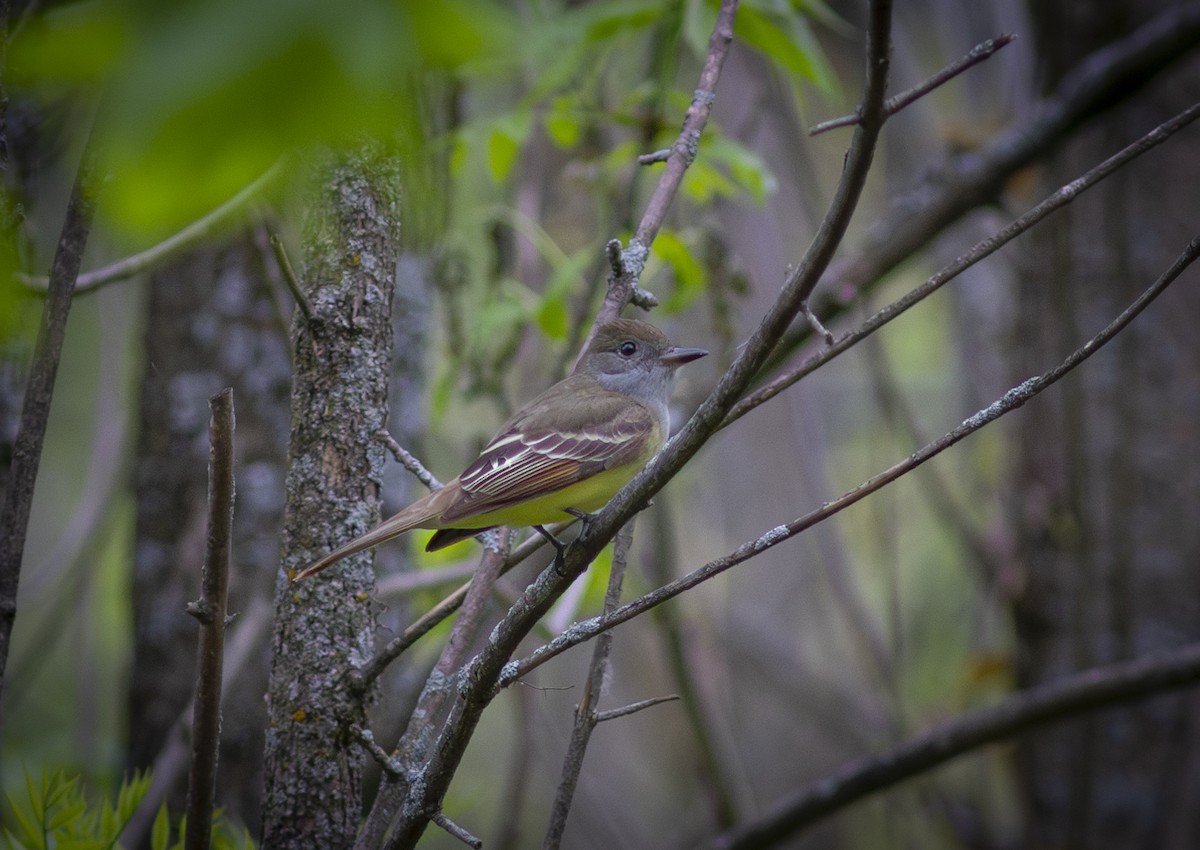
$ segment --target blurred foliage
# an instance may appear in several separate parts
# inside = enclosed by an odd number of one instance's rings
[[[391,141],[406,170],[405,238],[460,260],[446,308],[471,317],[450,321],[473,331],[447,341],[439,385],[463,389],[459,374],[468,369],[465,390],[498,398],[508,356],[531,323],[557,343],[573,340],[572,325],[591,312],[578,293],[599,292],[589,281],[604,272],[601,245],[611,237],[629,238],[630,213],[656,173],[636,164],[636,155],[672,143],[704,56],[718,4],[715,0],[623,0],[595,3],[533,2],[519,7],[493,0],[359,0],[337,5],[314,0],[205,0],[164,5],[143,0],[90,0],[52,7],[23,24],[9,51],[9,85],[34,94],[46,108],[66,100],[96,105],[94,139],[105,175],[98,215],[115,244],[130,252],[167,236],[227,200],[283,157],[301,166],[312,145],[347,145],[364,136]],[[756,0],[741,4],[736,35],[764,56],[799,97],[801,83],[831,92],[835,79],[810,30],[812,20],[833,26],[837,19],[822,2]],[[761,204],[775,187],[763,160],[711,124],[682,189],[686,202],[700,210],[720,200],[742,199]],[[533,169],[548,168],[542,192],[574,191],[590,200],[586,214],[556,222],[534,242],[542,271],[512,273],[509,240],[531,238],[525,228],[514,238],[514,188]],[[680,311],[708,286],[699,229],[681,229],[645,285],[672,288],[664,312]],[[16,305],[19,295],[4,277],[0,306]],[[694,215],[681,203],[675,217],[686,221]],[[87,132],[76,126],[76,150]]]
[[[90,798],[79,776],[70,777],[59,769],[35,777],[27,773],[25,779],[25,795],[21,798],[9,792],[7,818],[11,824],[0,833],[0,846],[7,850],[107,850],[116,846],[123,830],[149,790],[152,778],[149,772],[136,773],[122,782],[112,802],[103,798]],[[150,850],[182,850],[187,820],[180,819],[174,840],[167,806],[161,805],[156,815],[151,834]],[[217,811],[213,816],[212,849],[217,850],[250,850],[255,846],[247,831],[235,828]]]
[[[101,208],[110,226],[139,237],[159,237],[181,227],[230,197],[284,154],[316,144],[341,145],[362,137],[417,139],[421,134],[416,105],[404,80],[423,73],[458,70],[508,52],[513,23],[502,5],[470,0],[414,0],[331,4],[314,0],[243,3],[232,0],[163,4],[97,1],[60,6],[36,18],[13,43],[10,59],[12,80],[51,99],[70,89],[99,99],[98,141],[108,179]]]

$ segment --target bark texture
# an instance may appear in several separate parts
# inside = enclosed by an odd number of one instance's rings
[[[1090,665],[1130,659],[1200,639],[1200,485],[1200,452],[1196,451],[1200,368],[1194,325],[1200,310],[1200,292],[1184,282],[1141,317],[1087,368],[1030,408],[1020,421],[1010,497],[1023,583],[1014,604],[1020,686],[1036,686]],[[1200,846],[1200,728],[1194,694],[1186,692],[1098,715],[1024,740],[1018,751],[1028,810],[1027,848],[1178,848]],[[1193,235],[1200,218],[1200,165],[1193,146],[1182,138],[1104,182],[1083,200],[1036,229],[1021,273],[1015,375],[1031,375],[1118,313],[1140,290],[1157,277]],[[1155,124],[1200,98],[1196,57],[1097,121],[1055,156],[1053,173],[1080,173]],[[1080,58],[1132,28],[1165,4],[1055,2],[1031,4],[1048,88]]]
[[[353,724],[365,724],[366,699],[348,689],[343,674],[370,656],[375,610],[371,551],[350,558],[315,579],[292,586],[285,570],[299,568],[334,545],[363,532],[378,521],[384,448],[374,434],[385,426],[389,369],[392,355],[391,311],[398,247],[398,171],[380,150],[363,150],[349,157],[328,156],[320,167],[306,219],[303,280],[312,308],[311,320],[297,313],[294,328],[295,363],[281,571],[276,578],[276,616],[269,692],[263,846],[273,848],[351,847],[362,813],[362,784],[366,755],[347,730]]]

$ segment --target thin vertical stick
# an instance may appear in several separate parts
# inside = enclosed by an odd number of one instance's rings
[[[234,421],[232,388],[227,388],[210,398],[210,455],[208,509],[208,529],[205,558],[201,573],[201,599],[188,605],[187,611],[200,622],[197,665],[197,680],[193,714],[192,760],[190,766],[185,850],[209,850],[220,732],[220,707],[229,568],[231,557],[234,495],[233,444]]]
[[[611,646],[611,633],[607,633],[595,645],[585,688],[577,708],[572,735],[567,754],[564,760],[562,775],[554,800],[549,824],[543,843],[543,850],[557,850],[561,844],[567,819],[592,731],[598,721],[597,710],[608,668],[608,662]],[[618,607],[632,538],[634,519],[630,519],[617,534],[603,613],[609,613]]]

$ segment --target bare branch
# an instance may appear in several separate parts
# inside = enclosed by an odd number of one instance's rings
[[[596,713],[594,719],[596,724],[633,714],[654,706],[668,702],[681,700],[680,695],[671,694],[647,699],[619,708]]]
[[[154,819],[163,801],[188,767],[193,714],[185,709],[178,716],[163,747],[155,758],[150,772],[151,786],[126,825],[121,837],[122,846],[135,847],[148,840]],[[257,659],[264,637],[268,632],[272,614],[270,602],[258,599],[250,609],[240,615],[225,648],[222,681],[222,698],[227,701],[240,674],[252,666],[252,659]]]
[[[623,606],[612,614],[578,623],[562,635],[523,659],[508,663],[500,679],[501,688],[506,686],[570,647],[586,641],[775,546],[852,505],[912,470],[1004,415],[1022,406],[1089,358],[1121,331],[1173,282],[1200,254],[1200,238],[1195,237],[1167,271],[1106,327],[1056,367],[1011,389],[995,402],[966,419],[955,429],[836,499],[807,514],[772,529],[755,539],[744,543],[731,553],[708,564]]]
[[[1200,4],[1181,4],[1165,10],[1126,37],[1115,41],[1082,60],[1054,91],[1035,106],[1030,119],[995,136],[981,149],[945,160],[941,167],[912,191],[895,199],[888,215],[871,229],[855,256],[830,266],[822,280],[831,286],[818,305],[825,320],[856,302],[863,290],[877,285],[885,276],[973,208],[992,203],[1009,178],[1020,169],[1051,154],[1064,138],[1087,120],[1128,100],[1148,79],[1194,49],[1200,37]],[[785,334],[770,361],[786,356],[811,335],[807,325],[799,325]]]
[[[189,774],[185,847],[189,850],[206,850],[210,846],[218,751],[220,740],[220,710],[229,573],[232,548],[232,529],[234,505],[234,416],[232,387],[208,399],[211,411],[207,542],[201,577],[201,599],[195,604],[201,624],[199,639],[193,717],[192,760]]]
[[[473,575],[477,565],[469,561],[436,569],[401,573],[380,578],[377,584],[376,592],[382,597],[398,597],[408,595],[435,587],[464,581]]]
[[[504,555],[508,547],[508,529],[501,528],[493,544],[484,549],[480,564],[468,586],[460,614],[436,664],[428,678],[402,737],[396,746],[394,760],[400,769],[386,776],[355,845],[359,850],[373,850],[379,846],[398,809],[408,788],[408,772],[419,767],[424,755],[432,745],[437,722],[448,699],[457,690],[456,673],[465,661],[472,642],[481,625],[483,612],[505,560]]]
[[[161,264],[191,249],[236,220],[249,203],[283,173],[286,163],[281,159],[232,198],[202,217],[156,245],[104,267],[78,275],[75,285],[76,294],[94,291],[107,284],[124,280]],[[18,273],[14,276],[21,284],[34,289],[44,290],[48,287],[47,278]]]
[[[592,731],[599,720],[597,708],[608,669],[608,661],[611,648],[611,634],[606,634],[596,643],[589,668],[588,680],[576,709],[572,735],[564,761],[560,780],[552,807],[549,824],[543,842],[543,850],[553,850],[561,846],[567,819]],[[619,605],[622,585],[632,538],[634,520],[630,519],[617,536],[603,611],[608,614]]]
[[[387,666],[444,619],[454,613],[462,604],[470,585],[469,581],[446,597],[405,629],[403,633],[392,640],[368,662],[360,668],[349,672],[348,677],[352,687],[362,692],[381,675]],[[547,544],[542,535],[534,533],[508,554],[501,569],[501,576],[525,560]],[[551,533],[557,535],[572,524],[573,521],[549,526]]]
[[[993,706],[967,714],[915,736],[888,752],[860,759],[775,806],[754,822],[715,838],[709,850],[746,850],[774,846],[821,819],[883,788],[887,788],[979,747],[1064,718],[1200,682],[1200,643],[1172,651],[1157,653],[1138,660],[1090,669],[1049,684],[1014,695]]]
[[[930,92],[972,67],[985,61],[1017,37],[1012,34],[1003,34],[978,44],[969,52],[945,67],[920,84],[887,100],[884,105],[885,116],[890,117]],[[854,126],[859,120],[859,116],[855,114],[833,119],[820,123],[809,130],[809,135],[814,136],[839,127]]]
[[[432,817],[433,822],[449,834],[463,843],[478,850],[483,847],[483,842],[466,830],[455,823],[447,817],[441,811],[437,811]]]
[[[48,288],[14,444],[8,482],[0,509],[0,619],[0,698],[3,692],[10,637],[16,615],[19,580],[33,496],[68,318],[84,249],[87,243],[94,213],[94,193],[95,153],[90,139],[85,146],[65,213],[50,272]]]
[[[681,185],[684,174],[696,156],[701,135],[709,117],[717,85],[733,36],[733,23],[739,0],[723,0],[709,43],[705,63],[679,135],[663,157],[662,152],[652,155],[655,161],[666,162],[665,168],[632,239],[623,252],[620,272],[610,277],[608,291],[592,328],[618,317],[623,307],[633,299],[638,290],[638,280],[647,260],[649,250]],[[640,306],[652,306],[649,293],[641,292],[637,300]],[[618,264],[613,263],[614,273]]]
[[[1162,143],[1200,117],[1200,102],[1165,122],[1073,181],[1063,186],[992,236],[983,240],[931,277],[922,285],[879,311],[855,330],[844,335],[830,347],[817,353],[798,366],[781,374],[737,403],[720,426],[725,428],[756,407],[772,398],[821,366],[841,354],[939,289],[964,271],[982,260],[1142,154]]]
[[[269,243],[284,280],[295,302],[300,309],[307,323],[311,323],[313,314],[313,308],[295,273],[282,240],[277,234],[270,234]]]
[[[443,485],[421,462],[421,461],[405,449],[385,430],[379,430],[376,435],[379,439],[385,443],[396,460],[400,463],[431,491],[440,489]]]

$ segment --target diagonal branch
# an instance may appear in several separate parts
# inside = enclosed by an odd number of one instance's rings
[[[894,201],[890,213],[872,228],[855,256],[832,265],[822,279],[830,291],[818,301],[818,309],[827,320],[857,301],[861,290],[871,287],[972,209],[992,203],[1015,172],[1050,155],[1069,133],[1091,118],[1121,104],[1171,64],[1194,51],[1200,42],[1200,4],[1181,4],[1161,13],[1128,36],[1090,55],[1063,79],[1056,90],[1037,104],[1030,119],[997,135],[982,148],[947,160],[928,180]],[[810,326],[798,325],[786,334],[771,361],[776,362],[810,337]]]
[[[585,351],[597,326],[618,317],[621,311],[631,300],[644,302],[644,294],[638,289],[638,281],[648,259],[650,248],[681,185],[685,172],[696,157],[702,132],[708,120],[715,97],[716,87],[733,38],[733,30],[738,0],[725,0],[721,3],[716,23],[710,38],[705,62],[679,135],[664,156],[655,155],[654,161],[665,161],[666,165],[633,236],[627,248],[621,249],[618,242],[610,242],[607,247],[612,273],[605,299],[580,352]]]
[[[86,144],[67,206],[49,277],[49,285],[22,408],[20,423],[14,446],[9,480],[0,509],[0,619],[0,692],[2,696],[11,633],[15,619],[20,572],[33,496],[66,328],[77,278],[92,222],[95,204],[94,191],[95,153],[90,139]]]
[[[978,44],[969,52],[913,88],[887,99],[884,105],[885,114],[889,118],[925,95],[972,67],[985,61],[1017,37],[1012,34],[1002,34]],[[854,126],[859,120],[859,116],[855,114],[825,121],[813,127],[808,133],[811,137],[839,127]]]
[[[99,269],[95,269],[78,275],[75,284],[75,294],[94,291],[108,284],[127,279],[163,263],[194,247],[234,221],[257,196],[283,173],[286,161],[280,160],[230,199],[213,210],[152,247]],[[27,287],[45,290],[48,285],[48,278],[24,275],[19,273],[15,277]]]
[[[502,687],[509,685],[558,654],[653,608],[689,589],[793,537],[861,500],[929,460],[1004,415],[1022,406],[1084,362],[1106,344],[1170,286],[1200,254],[1200,236],[1196,236],[1166,272],[1106,327],[1054,368],[1011,389],[1001,398],[968,418],[950,432],[836,499],[807,514],[772,529],[755,539],[745,543],[729,554],[711,562],[678,579],[626,604],[610,615],[591,619],[577,624],[524,659],[510,663],[505,669],[500,683]]]
[[[967,269],[984,259],[1136,158],[1165,141],[1200,117],[1200,102],[1165,122],[1073,181],[1063,186],[992,236],[983,240],[932,276],[923,284],[877,312],[857,329],[844,335],[831,346],[820,350],[798,366],[779,375],[737,403],[725,418],[721,427],[727,427],[753,409],[774,397],[823,365],[849,349],[939,289]]]
[[[561,846],[568,816],[592,732],[600,719],[598,707],[609,668],[609,658],[611,647],[611,633],[598,640],[594,648],[587,681],[575,713],[575,718],[570,742],[564,759],[561,777],[552,806],[550,821],[543,842],[543,850],[554,850]],[[630,520],[617,536],[603,611],[608,614],[618,606],[630,549],[634,521]]]
[[[960,717],[917,735],[886,753],[862,758],[778,804],[753,822],[718,837],[709,846],[711,850],[744,850],[774,846],[816,822],[883,788],[887,788],[980,747],[1073,715],[1200,683],[1200,643],[1169,652],[1159,653],[1141,659],[1091,669],[1016,695],[992,706]]]

